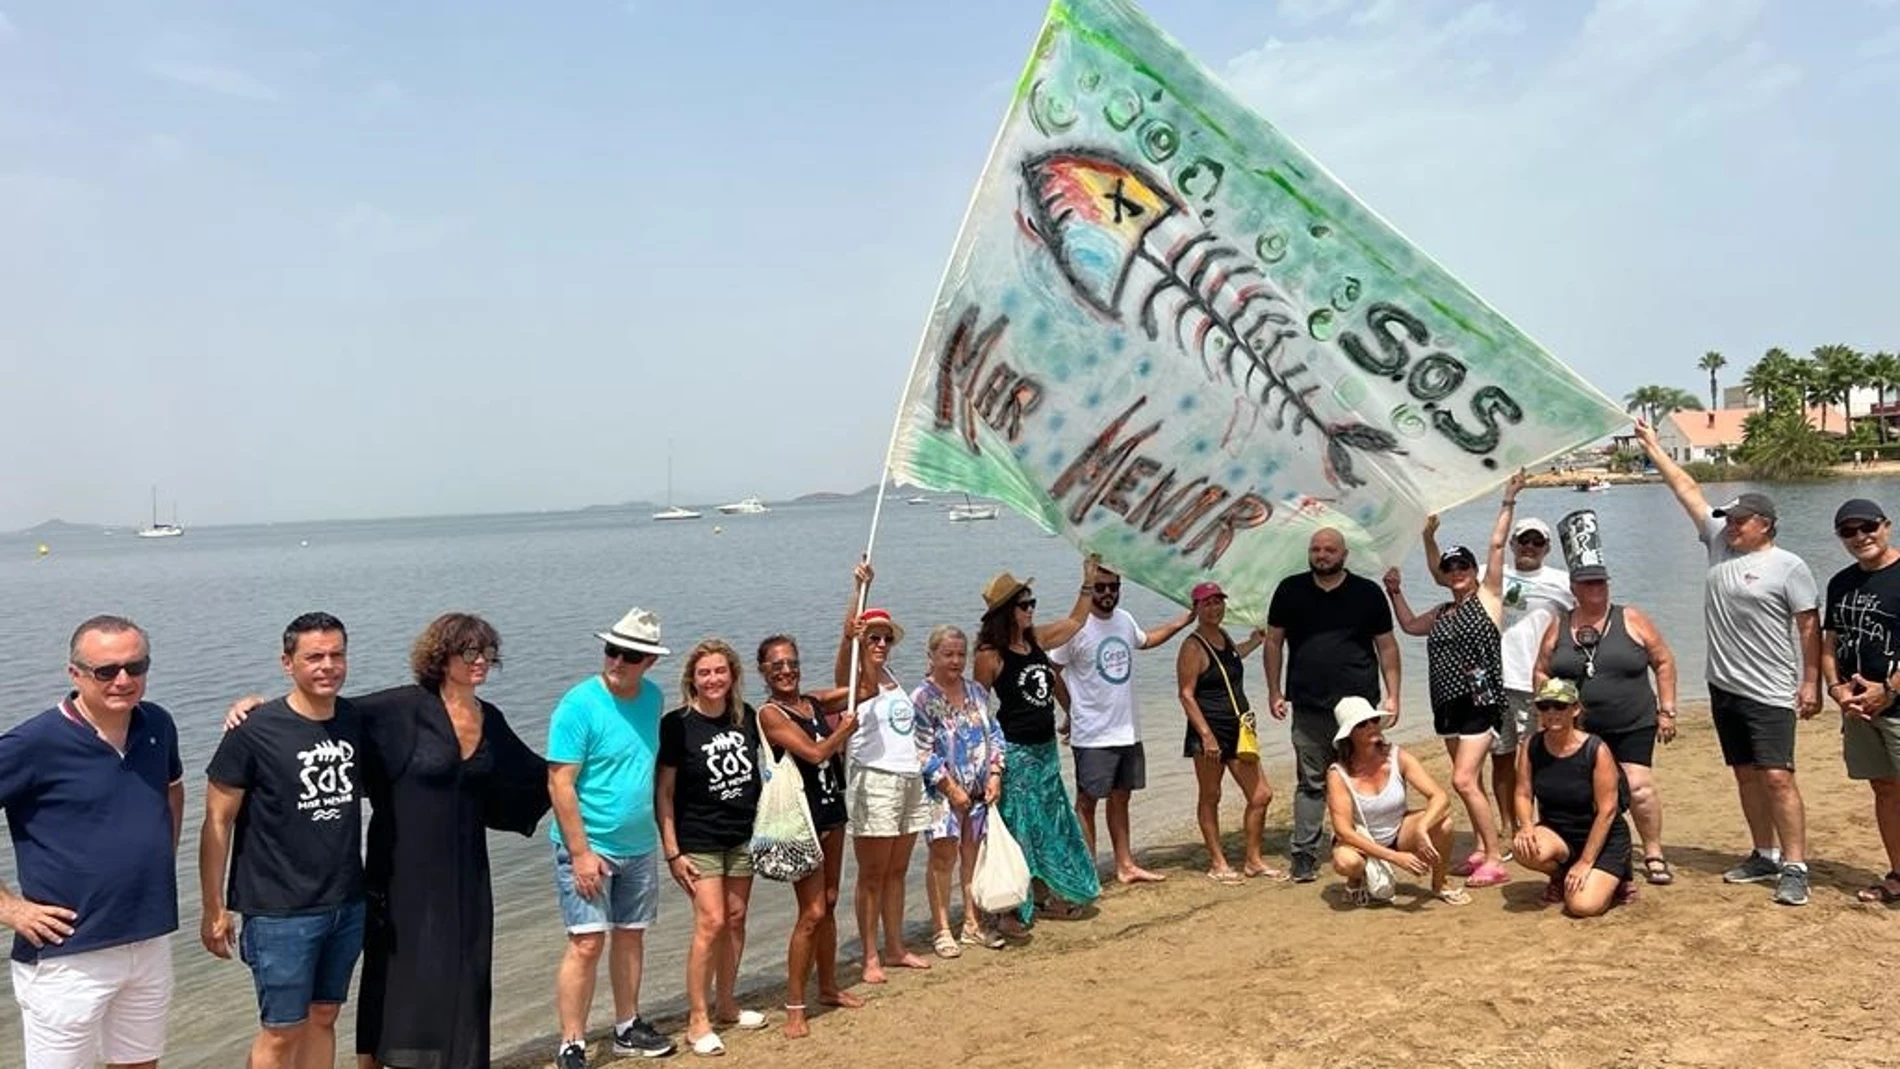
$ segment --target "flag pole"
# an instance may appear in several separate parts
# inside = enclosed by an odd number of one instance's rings
[[[971,221],[1022,95],[1023,80],[1036,64],[1041,42],[1048,32],[1054,11],[1060,0],[1052,0],[1048,11],[1015,90],[1015,96],[993,138],[980,175],[967,204],[957,231],[957,241],[940,277],[936,293],[942,293],[964,249],[963,240]],[[881,471],[866,547],[862,559],[868,565],[872,560],[886,487],[891,479],[891,469],[905,414],[911,403],[918,365],[925,357],[924,345],[938,310],[933,297],[894,418]],[[860,647],[853,636],[847,700],[856,707],[860,661]],[[854,620],[862,615],[868,595],[868,586],[857,595]]]

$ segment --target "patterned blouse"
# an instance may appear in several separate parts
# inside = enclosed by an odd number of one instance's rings
[[[1004,767],[1003,732],[989,711],[990,691],[969,678],[963,679],[964,702],[956,706],[937,684],[927,678],[911,695],[916,712],[914,737],[925,786],[932,797],[940,795],[939,778],[946,772],[967,791],[978,796],[989,774]]]

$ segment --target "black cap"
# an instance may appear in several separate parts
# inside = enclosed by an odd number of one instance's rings
[[[1772,523],[1777,522],[1776,508],[1773,501],[1765,494],[1751,492],[1740,495],[1733,500],[1713,510],[1712,514],[1717,518],[1725,518],[1732,515],[1738,518],[1746,518],[1750,516],[1760,516]]]
[[[1871,500],[1858,498],[1848,500],[1837,509],[1833,523],[1837,527],[1847,521],[1856,520],[1883,522],[1889,519],[1880,506]]]
[[[1477,560],[1472,550],[1460,544],[1442,553],[1439,559],[1439,565],[1442,570],[1454,562],[1462,561],[1474,569],[1477,565]]]

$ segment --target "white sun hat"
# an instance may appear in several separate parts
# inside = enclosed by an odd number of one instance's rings
[[[609,644],[624,649],[661,656],[670,654],[670,650],[661,644],[661,624],[659,616],[654,612],[634,606],[609,631],[596,633],[597,637]]]

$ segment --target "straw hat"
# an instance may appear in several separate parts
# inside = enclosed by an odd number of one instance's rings
[[[1031,587],[1034,578],[1017,579],[1010,572],[1004,571],[992,578],[984,588],[982,594],[987,610],[994,610],[1014,600],[1020,592]]]
[[[894,643],[901,642],[905,633],[902,627],[895,622],[888,610],[880,608],[868,608],[860,615],[859,620],[862,629],[867,632],[873,628],[880,627],[890,630]]]

